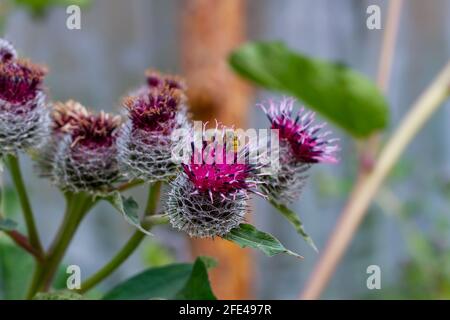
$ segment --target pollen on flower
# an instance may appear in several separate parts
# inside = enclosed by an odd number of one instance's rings
[[[0,99],[1,99],[11,104],[22,104],[35,98],[37,94],[42,88],[42,83],[47,71],[45,67],[34,64],[26,60],[8,60],[5,62],[0,63]]]
[[[96,115],[89,113],[82,113],[77,117],[73,119],[76,120],[71,123],[72,127],[70,131],[73,139],[71,147],[75,147],[77,144],[94,149],[100,147],[110,147],[115,141],[116,137],[115,133],[120,124],[121,120],[119,116],[112,116],[102,111],[100,114]]]
[[[73,127],[77,122],[80,117],[87,117],[88,113],[87,109],[79,103],[73,100],[70,100],[64,103],[60,102],[55,103],[51,114],[52,122],[52,128],[54,132],[62,132],[66,133],[72,131]]]

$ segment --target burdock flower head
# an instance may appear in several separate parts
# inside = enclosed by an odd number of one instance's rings
[[[337,161],[335,154],[338,150],[338,146],[334,143],[338,140],[327,138],[332,132],[321,130],[325,127],[325,123],[319,124],[314,123],[315,114],[312,112],[308,112],[301,108],[297,113],[293,114],[293,106],[296,101],[292,98],[285,98],[280,103],[269,102],[269,107],[261,106],[271,123],[271,129],[278,130],[279,146],[279,167],[277,173],[273,175],[265,175],[266,181],[262,188],[273,198],[277,201],[283,203],[289,203],[295,201],[299,197],[307,177],[308,171],[313,164],[324,162],[329,163],[336,163]]]
[[[250,193],[261,194],[256,190],[259,183],[257,165],[250,159],[247,145],[237,150],[234,141],[228,142],[224,139],[226,131],[224,127],[221,131],[216,129],[213,139],[209,139],[204,134],[196,144],[195,134],[191,134],[190,148],[191,152],[187,162],[182,165],[183,171],[171,184],[171,188],[168,194],[166,206],[172,226],[187,233],[192,237],[208,237],[223,236],[242,222],[247,209],[247,201]]]
[[[45,101],[45,95],[43,91],[43,80],[46,73],[46,68],[33,64],[29,61],[17,59],[15,50],[9,43],[0,38],[0,154],[15,153],[20,150],[26,149],[40,145],[48,133],[49,121],[48,111]]]
[[[110,115],[106,113],[94,114],[88,111],[81,105],[73,101],[69,101],[64,104],[58,104],[53,115],[53,134],[56,139],[61,139],[57,146],[53,161],[52,180],[64,190],[77,192],[84,191],[96,194],[107,193],[120,176],[117,160],[117,151],[116,142],[118,129],[120,125],[120,117]]]
[[[118,139],[119,161],[122,169],[129,177],[144,179],[151,182],[156,181],[166,181],[172,178],[176,174],[178,166],[172,160],[172,151],[175,141],[173,134],[177,129],[190,128],[185,103],[184,83],[177,77],[164,75],[152,71],[147,73],[148,86],[144,87],[125,99],[124,104],[129,120],[123,125]]]

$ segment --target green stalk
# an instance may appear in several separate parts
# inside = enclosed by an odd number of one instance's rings
[[[136,230],[127,242],[112,259],[99,270],[85,281],[81,286],[79,293],[84,293],[91,289],[110,275],[125,262],[128,258],[138,247],[145,237],[144,233],[138,230]],[[160,224],[166,224],[168,221],[166,216],[162,215],[155,215],[160,195],[161,182],[157,182],[149,187],[149,191],[145,214],[144,226],[148,231],[152,226]]]
[[[40,240],[35,222],[33,213],[20,168],[19,162],[17,157],[13,155],[8,155],[6,158],[9,170],[15,187],[17,192],[22,209],[27,229],[29,239],[30,243],[36,251],[43,254],[43,248]]]
[[[91,195],[84,193],[80,193],[76,194],[67,194],[67,207],[65,216],[62,224],[50,248],[43,264],[38,266],[33,277],[32,283],[28,292],[27,298],[30,299],[39,291],[46,291],[50,287],[51,283],[68,247],[71,242],[80,223],[86,214],[95,203]]]

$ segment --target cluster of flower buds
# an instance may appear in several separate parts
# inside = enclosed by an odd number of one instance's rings
[[[251,160],[248,145],[237,148],[235,136],[227,137],[227,127],[215,128],[211,138],[207,131],[203,131],[200,138],[193,132],[191,132],[189,141],[185,141],[190,148],[187,159],[187,163],[182,164],[183,171],[171,184],[171,188],[168,194],[166,205],[166,210],[170,217],[170,221],[173,227],[186,232],[192,237],[206,237],[223,236],[241,223],[248,208],[247,203],[250,193],[262,194],[257,190],[260,178],[257,158]]]
[[[176,141],[172,135],[179,129],[188,129],[190,125],[188,120],[186,104],[185,85],[182,79],[175,76],[163,75],[154,71],[147,71],[147,86],[138,90],[124,100],[124,106],[127,112],[128,120],[124,125],[118,140],[119,156],[118,158],[123,171],[131,178],[143,179],[150,182],[171,180],[176,174],[178,166],[171,160],[171,153]]]
[[[26,60],[18,59],[16,51],[10,43],[0,38],[0,155],[15,153],[21,150],[25,150],[39,146],[47,135],[49,128],[49,113],[46,104],[46,98],[43,88],[43,80],[47,71],[45,67],[34,64]]]
[[[297,113],[293,113],[293,107],[295,100],[291,98],[285,98],[281,102],[277,103],[270,101],[268,107],[260,105],[266,114],[271,124],[271,129],[277,130],[279,143],[279,168],[275,175],[265,175],[266,182],[262,187],[265,192],[273,199],[280,203],[287,204],[292,202],[298,199],[300,195],[308,175],[309,170],[313,164],[324,162],[333,163],[337,162],[335,155],[338,150],[338,146],[335,143],[338,139],[329,139],[330,131],[321,132],[326,123],[318,124],[314,123],[315,114],[312,112],[306,112],[302,107]]]
[[[257,194],[283,204],[287,204],[298,199],[311,166],[320,162],[336,162],[336,139],[328,139],[330,132],[322,130],[326,124],[314,125],[314,114],[300,109],[297,113],[293,112],[294,99],[286,98],[278,103],[270,102],[268,107],[261,105],[270,120],[271,128],[276,130],[278,165],[274,173],[268,175],[258,150],[250,150],[255,144],[241,142],[240,138],[229,134],[233,129],[217,125],[215,129],[206,130],[204,125],[200,131],[191,125],[187,110],[186,87],[182,79],[150,70],[146,74],[148,83],[124,99],[123,105],[126,112],[126,119],[123,123],[120,117],[104,113],[94,114],[77,102],[71,100],[64,103],[55,103],[50,111],[46,104],[42,83],[47,69],[17,58],[17,54],[11,44],[0,38],[0,155],[12,153],[45,143],[39,150],[39,168],[42,175],[48,177],[63,190],[103,195],[114,189],[117,182],[125,178],[142,180],[152,183],[158,181],[170,182],[170,189],[167,194],[165,209],[170,218],[172,226],[187,233],[193,237],[208,237],[223,236],[243,222],[250,193]],[[174,155],[181,145],[185,152],[183,164],[175,161]],[[180,131],[184,132],[180,142]]]

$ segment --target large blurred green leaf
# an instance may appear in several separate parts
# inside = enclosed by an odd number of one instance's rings
[[[76,5],[81,7],[85,7],[91,4],[91,0],[12,0],[17,5],[26,8],[33,16],[37,17],[41,17],[45,15],[50,8],[55,7],[67,7],[71,5]]]
[[[388,106],[385,99],[373,82],[361,74],[354,71],[341,64],[328,62],[309,57],[295,52],[286,47],[282,42],[256,42],[244,45],[233,52],[229,58],[229,62],[236,72],[246,78],[265,88],[285,92],[298,98],[320,114],[356,137],[365,137],[378,130],[384,129],[388,121]]]
[[[248,247],[260,250],[269,256],[273,256],[277,254],[284,253],[294,256],[298,258],[303,258],[303,257],[287,249],[282,245],[280,241],[270,234],[257,230],[255,227],[249,224],[243,224],[245,223],[239,225],[239,227],[233,229],[227,234],[222,238],[233,242],[237,244],[243,248]]]
[[[163,267],[151,268],[133,277],[118,285],[105,295],[103,299],[108,300],[122,300],[137,299],[141,300],[154,299],[215,299],[209,284],[208,275],[206,270],[207,266],[202,258],[198,258],[194,264],[185,263],[168,265]]]
[[[20,299],[24,298],[28,284],[31,279],[34,262],[32,257],[27,252],[13,244],[5,236],[0,234],[0,291],[3,291],[3,295],[4,299]]]

